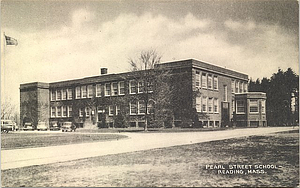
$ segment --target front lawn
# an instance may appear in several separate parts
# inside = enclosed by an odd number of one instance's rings
[[[167,186],[182,187],[186,186],[209,187],[232,187],[236,186],[241,187],[294,187],[299,184],[299,130],[263,136],[255,136],[224,140],[188,145],[142,151],[76,160],[67,162],[5,170],[2,171],[2,186],[15,187],[25,186],[28,187],[58,187],[62,186],[75,187],[101,187],[105,186],[128,187],[156,187]],[[225,167],[228,171],[228,165],[266,165],[265,167],[272,165],[278,167],[275,169],[264,169],[264,173],[250,173],[246,170],[241,174],[220,174],[217,169],[207,169],[205,165],[220,166]]]
[[[39,147],[51,146],[62,145],[73,144],[100,141],[105,141],[125,138],[127,137],[123,135],[111,134],[92,134],[84,133],[86,134],[68,133],[57,133],[53,132],[37,133],[33,132],[25,133],[15,132],[11,132],[7,134],[1,134],[1,150],[14,149],[26,148]]]

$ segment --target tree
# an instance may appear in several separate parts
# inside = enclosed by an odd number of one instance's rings
[[[1,100],[1,117],[2,121],[4,119],[14,119],[16,115],[16,106],[12,104],[12,102],[10,98],[6,98],[3,100]]]
[[[168,95],[170,95],[170,88],[168,82],[168,71],[164,70],[159,67],[161,56],[157,54],[156,50],[152,50],[148,51],[143,51],[137,59],[129,59],[130,66],[134,76],[134,80],[136,81],[138,87],[138,91],[142,91],[137,97],[137,99],[143,101],[144,111],[144,117],[145,121],[144,130],[146,131],[148,130],[148,126],[149,114],[153,111],[150,109],[154,108],[155,118],[162,119],[166,119],[168,114],[170,114],[170,110],[167,105],[170,103]]]

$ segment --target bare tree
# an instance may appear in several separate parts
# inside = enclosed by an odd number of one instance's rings
[[[136,97],[143,102],[145,110],[144,116],[145,122],[144,130],[147,131],[148,129],[148,120],[150,112],[149,109],[149,104],[151,103],[153,108],[155,108],[156,114],[161,114],[159,115],[165,114],[167,110],[164,107],[169,103],[168,99],[170,98],[167,94],[169,89],[168,84],[166,77],[168,74],[166,70],[161,69],[158,65],[160,64],[161,56],[157,54],[156,50],[152,50],[148,51],[143,51],[137,59],[130,59],[129,62],[131,66],[131,71],[133,71],[134,78],[136,81],[138,87],[138,91],[143,91]]]
[[[2,100],[1,101],[1,119],[14,119],[16,114],[16,107],[12,102],[10,98],[6,98]]]

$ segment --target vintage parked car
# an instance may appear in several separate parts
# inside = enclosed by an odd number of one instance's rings
[[[14,122],[11,120],[1,120],[1,133],[8,133],[9,131],[13,131],[15,126],[16,126],[15,122]]]
[[[38,122],[37,129],[38,131],[43,130],[48,130],[48,126],[47,126],[46,122]]]
[[[34,130],[32,124],[33,123],[27,122],[24,124],[23,130],[25,131],[29,131],[27,130],[33,131]]]
[[[71,122],[64,122],[63,121],[62,126],[61,128],[62,132],[66,132],[70,131],[70,132],[74,131],[75,133],[76,129],[76,126]]]
[[[60,128],[57,123],[54,124],[50,126],[50,131],[55,131],[60,130]]]

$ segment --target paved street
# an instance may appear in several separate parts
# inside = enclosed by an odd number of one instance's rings
[[[24,167],[26,166],[48,164],[50,163],[61,162],[79,159],[106,155],[137,151],[181,145],[191,144],[233,138],[255,135],[263,135],[283,131],[293,130],[293,127],[269,127],[265,128],[253,128],[229,130],[220,131],[198,132],[161,133],[116,133],[128,136],[127,139],[116,140],[112,141],[88,143],[67,145],[46,147],[32,148],[25,149],[5,150],[1,151],[1,170]]]

